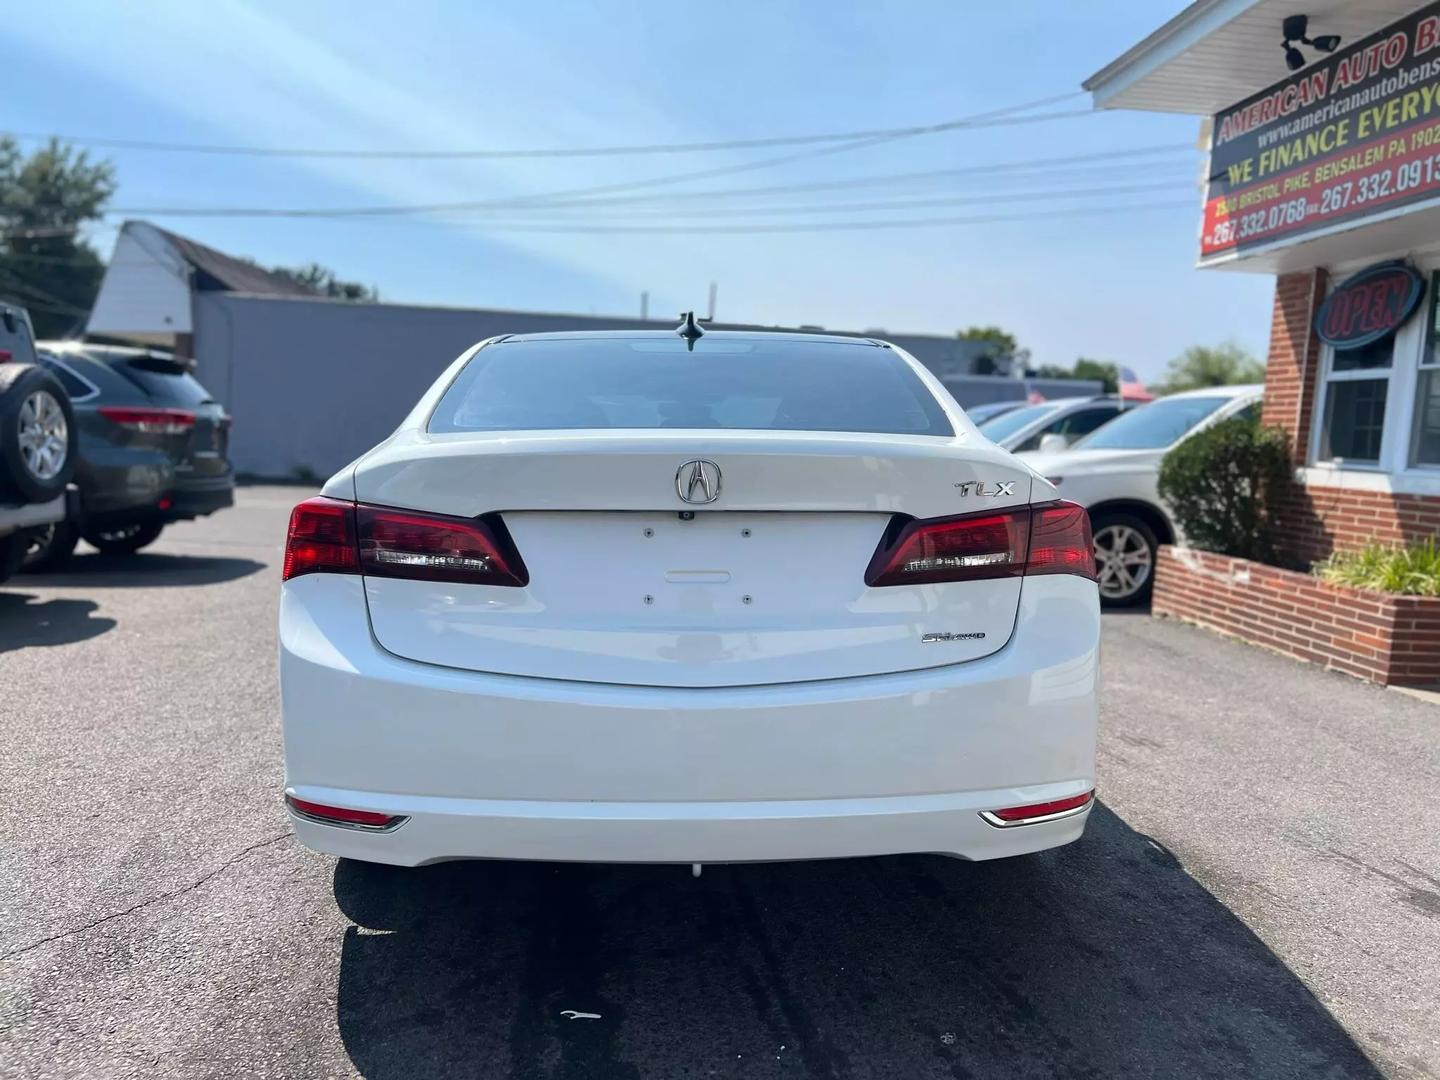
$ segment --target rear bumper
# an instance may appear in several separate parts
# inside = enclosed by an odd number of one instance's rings
[[[393,830],[370,832],[322,824],[291,813],[296,836],[311,849],[360,860],[412,865],[453,858],[501,858],[579,862],[717,862],[780,861],[922,852],[944,853],[977,860],[1028,853],[1068,843],[1082,835],[1087,813],[1008,830],[994,827],[981,818],[982,810],[1015,803],[1014,790],[866,799],[757,802],[657,802],[603,803],[403,797],[302,786],[294,792],[298,797],[351,807],[376,806],[408,818]],[[1027,788],[1026,801],[1074,794],[1074,782]]]
[[[234,505],[234,484],[232,476],[226,475],[222,477],[182,482],[176,486],[172,496],[172,505],[165,517],[171,520],[192,518],[204,516]]]
[[[977,860],[1019,854],[1067,843],[1081,835],[1087,815],[1000,829],[980,817],[985,810],[1064,798],[1093,789],[1098,608],[1094,583],[1061,576],[1027,579],[1014,635],[1004,649],[982,660],[912,673],[743,688],[667,689],[484,675],[405,661],[381,650],[370,635],[360,578],[313,574],[285,584],[281,603],[281,675],[288,793],[309,801],[408,817],[390,832],[366,832],[293,817],[298,838],[316,850],[364,860],[412,865],[454,858],[507,858],[576,861],[705,862],[819,858],[933,851]]]
[[[137,522],[160,521],[165,522],[205,516],[234,503],[234,477],[229,470],[217,476],[195,477],[176,472],[169,459],[147,454],[138,461],[120,459],[101,465],[90,463],[81,478],[82,510],[85,523],[91,527],[117,527]],[[170,504],[163,510],[160,503],[166,500]]]

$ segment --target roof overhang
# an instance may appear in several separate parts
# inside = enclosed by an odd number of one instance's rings
[[[1286,16],[1303,13],[1310,17],[1310,34],[1341,34],[1344,44],[1352,43],[1423,6],[1423,0],[1195,0],[1175,17],[1085,81],[1082,87],[1091,93],[1095,107],[1210,116],[1290,76],[1281,46],[1281,22]]]

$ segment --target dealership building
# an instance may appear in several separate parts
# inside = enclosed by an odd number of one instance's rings
[[[1206,272],[1252,272],[1276,277],[1263,420],[1287,432],[1296,466],[1294,484],[1281,502],[1283,556],[1299,568],[1336,550],[1355,550],[1370,541],[1408,545],[1440,534],[1440,100],[1440,2],[1419,6],[1411,0],[1198,0],[1085,82],[1097,108],[1192,114],[1200,119],[1209,154],[1199,226],[1198,265]],[[1380,646],[1362,643],[1335,665],[1387,681],[1405,681],[1406,664],[1373,655]],[[1439,624],[1436,636],[1416,645],[1440,658]],[[1275,585],[1277,596],[1301,588],[1299,579]],[[1239,570],[1211,567],[1214,577],[1242,578]],[[1440,675],[1416,665],[1408,682]],[[1243,582],[1253,590],[1262,583],[1245,568]],[[1314,640],[1297,641],[1291,650],[1303,655]],[[1163,590],[1163,556],[1156,608]],[[1296,634],[1294,618],[1282,636]]]

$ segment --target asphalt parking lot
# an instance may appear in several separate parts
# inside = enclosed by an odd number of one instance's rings
[[[978,865],[931,857],[708,868],[698,881],[684,868],[461,863],[409,871],[341,865],[297,847],[283,817],[273,628],[285,518],[300,489],[247,487],[231,512],[173,529],[131,564],[87,553],[63,576],[14,578],[0,592],[0,1076],[26,1077],[1071,1077],[1431,1077],[1440,1065],[1440,708],[1139,614],[1106,617],[1100,806],[1082,842],[1041,856]]]

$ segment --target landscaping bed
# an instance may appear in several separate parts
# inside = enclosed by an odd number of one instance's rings
[[[1440,597],[1397,594],[1330,584],[1312,575],[1226,555],[1168,545],[1159,548],[1152,608],[1154,615],[1172,617],[1225,633],[1306,661],[1386,685],[1422,686],[1440,683]]]

